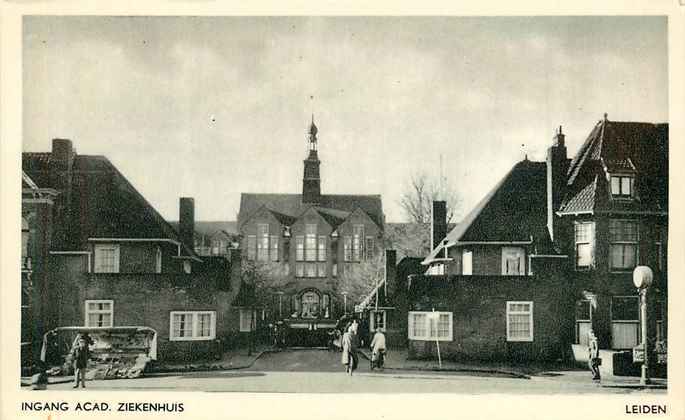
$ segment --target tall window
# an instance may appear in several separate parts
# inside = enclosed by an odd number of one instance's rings
[[[162,271],[162,251],[159,245],[156,249],[155,266],[155,273],[161,273]]]
[[[452,312],[409,312],[409,319],[408,338],[412,340],[429,341],[451,341],[453,338]]]
[[[353,225],[353,239],[352,243],[353,251],[353,261],[360,261],[363,253],[364,228],[364,225]]]
[[[639,300],[638,296],[616,296],[612,298],[611,307],[612,333],[612,349],[631,349],[639,343]]]
[[[365,251],[365,259],[368,261],[372,260],[374,256],[374,249],[375,251],[374,242],[374,238],[370,236],[366,236]]]
[[[512,301],[507,303],[506,313],[507,319],[507,341],[533,341],[533,302],[524,302]]]
[[[240,309],[239,314],[239,328],[240,332],[249,332],[254,330],[253,322],[253,318],[256,318],[254,311],[247,309]]]
[[[594,234],[594,222],[579,222],[575,224],[575,236],[576,268],[579,269],[588,269],[592,266],[593,262]]]
[[[312,278],[318,277],[317,276],[317,264],[313,263],[307,263],[306,266],[306,276]]]
[[[619,198],[628,198],[632,197],[633,191],[634,178],[631,176],[611,176],[611,190],[612,196]]]
[[[257,237],[254,235],[248,235],[247,238],[247,256],[248,260],[253,261],[256,259],[256,251]]]
[[[472,275],[473,270],[472,269],[472,264],[473,254],[471,250],[463,250],[462,253],[462,274],[465,275]]]
[[[295,268],[295,276],[298,277],[304,277],[304,264],[302,263],[296,263]]]
[[[317,224],[306,224],[305,247],[305,253],[306,261],[316,261],[317,245]]]
[[[576,302],[575,316],[576,324],[576,338],[575,343],[587,346],[589,339],[588,334],[591,328],[591,317],[592,307],[590,301],[584,299]]]
[[[85,327],[113,327],[113,300],[85,300]]]
[[[279,240],[278,236],[274,235],[270,235],[270,257],[271,261],[275,262],[279,260]]]
[[[269,261],[269,224],[258,224],[258,229],[257,256],[259,261]]]
[[[327,240],[326,236],[319,236],[318,239],[318,261],[323,262],[321,261],[326,261],[327,257]]]
[[[94,271],[97,273],[119,273],[119,253],[120,249],[119,245],[103,245],[95,245],[94,249],[95,253],[94,259],[95,261]]]
[[[344,251],[343,260],[346,262],[352,261],[352,237],[348,236],[344,236],[343,241],[343,245]]]
[[[318,277],[326,277],[327,273],[326,272],[326,263],[319,263],[317,264],[318,270],[317,268],[318,273]]]
[[[502,275],[525,275],[525,251],[523,248],[513,247],[502,247]]]
[[[610,260],[611,268],[615,270],[627,270],[632,269],[636,266],[637,260],[638,225],[636,221],[620,220],[611,219],[610,222]]]
[[[304,261],[304,236],[295,236],[296,246],[296,261]]]

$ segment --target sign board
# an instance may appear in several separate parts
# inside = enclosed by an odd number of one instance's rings
[[[640,345],[634,347],[633,350],[633,362],[636,363],[644,363],[645,357],[644,350],[644,346],[640,344]]]

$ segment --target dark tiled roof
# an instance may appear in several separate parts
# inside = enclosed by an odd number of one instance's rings
[[[475,207],[446,237],[449,246],[457,245],[470,242],[525,242],[537,237],[547,235],[546,220],[546,163],[525,160],[516,164],[511,170]],[[443,244],[432,250],[431,254],[424,260],[426,264],[438,256],[443,248]]]
[[[68,219],[59,221],[66,233],[54,246],[64,249],[78,248],[89,238],[159,238],[180,241],[177,232],[129,182],[108,159],[102,156],[76,155],[73,161],[71,202],[67,204],[71,213]],[[34,180],[39,179],[41,184],[45,187],[58,189],[50,175],[50,165],[52,158],[50,153],[23,153],[22,158],[23,169]],[[195,255],[193,251],[183,246],[186,255]]]
[[[195,230],[196,234],[203,235],[208,237],[213,235],[218,232],[224,232],[228,235],[233,235],[237,234],[237,221],[195,221]],[[179,221],[171,221],[170,224],[178,231]]]
[[[382,229],[384,220],[381,195],[321,195],[320,202],[316,207],[318,211],[332,217],[341,218],[343,213],[350,213],[359,208],[365,212]],[[263,205],[270,210],[292,218],[297,218],[311,205],[302,202],[302,194],[266,194],[242,193],[239,215],[240,224]]]
[[[668,205],[668,124],[657,124],[637,122],[621,122],[602,120],[595,126],[569,166],[567,192],[560,208],[560,212],[601,211],[667,211]],[[608,171],[636,172],[635,190],[636,194],[633,200],[611,200],[608,182],[604,170],[605,166]],[[590,190],[594,192],[591,197]]]

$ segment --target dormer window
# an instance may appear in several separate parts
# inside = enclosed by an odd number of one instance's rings
[[[633,194],[634,184],[634,176],[616,175],[611,175],[611,193],[613,197],[618,198],[632,198]]]

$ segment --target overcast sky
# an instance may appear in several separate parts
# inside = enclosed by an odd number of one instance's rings
[[[323,193],[382,194],[387,221],[403,220],[398,199],[411,174],[422,170],[438,176],[441,154],[446,179],[462,193],[466,212],[526,153],[532,160],[543,160],[556,127],[563,124],[571,156],[605,111],[611,120],[668,122],[667,20],[661,17],[495,18],[178,18],[29,17],[24,20],[24,151],[49,151],[52,137],[72,138],[78,153],[105,155],[167,219],[178,220],[178,196],[195,196],[196,220],[235,220],[241,192],[301,193],[302,161],[306,156],[306,132],[313,111],[318,129]]]

